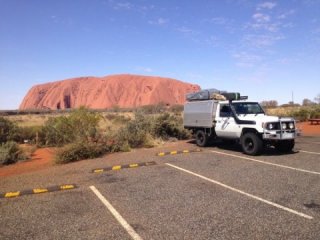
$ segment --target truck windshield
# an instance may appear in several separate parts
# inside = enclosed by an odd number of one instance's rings
[[[238,103],[232,103],[233,106],[235,110],[238,115],[243,114],[264,114],[264,112],[260,105],[258,103],[254,102],[240,102]]]

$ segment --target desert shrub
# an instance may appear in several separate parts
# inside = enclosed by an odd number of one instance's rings
[[[320,118],[320,106],[314,106],[311,111],[310,114],[310,118]]]
[[[129,145],[131,148],[149,146],[151,145],[151,135],[150,135],[152,128],[152,118],[148,116],[146,116],[141,112],[136,112],[134,120],[129,121],[124,127],[120,128],[119,133],[118,131],[117,141],[125,143],[126,141]]]
[[[181,117],[167,113],[164,113],[155,118],[154,122],[153,131],[155,137],[160,137],[166,139],[173,137],[180,139],[186,139],[190,137],[190,132],[183,128],[182,119]]]
[[[61,146],[68,143],[85,141],[83,142],[96,141],[99,136],[100,136],[98,132],[98,125],[101,118],[101,115],[98,113],[91,112],[84,108],[81,108],[71,112],[69,116],[61,116],[53,118],[49,118],[45,125],[43,130],[45,134],[46,145]]]
[[[310,118],[310,110],[303,108],[301,109],[300,109],[296,111],[293,112],[292,115],[296,119],[301,121],[305,121]]]
[[[110,113],[109,113],[104,116],[106,120],[107,118],[108,120],[118,124],[124,124],[128,122],[129,120],[130,122],[130,118],[122,115]]]
[[[86,159],[90,159],[99,157],[108,152],[110,152],[110,147],[106,145],[97,143],[92,143],[76,142],[78,143],[71,144],[66,146],[60,150],[58,152],[56,157],[55,162],[59,164],[67,163],[81,160]]]
[[[177,105],[179,104],[170,106],[169,110],[174,113],[178,113],[176,114],[180,113],[179,114],[183,112],[184,108],[184,106],[182,105]]]
[[[22,160],[25,159],[25,156],[17,143],[12,141],[7,141],[9,142],[3,143],[0,146],[0,163],[1,165],[5,165],[17,162],[18,160]]]
[[[139,110],[139,111],[144,113],[147,114],[154,114],[164,112],[166,109],[166,104],[162,102],[160,102],[160,103],[152,105],[145,105],[140,107]]]
[[[26,140],[28,140],[30,143],[35,144],[41,145],[45,144],[45,135],[43,131],[43,127],[41,126],[31,126],[29,127],[19,127],[17,133],[18,136],[16,140],[21,143],[22,143]],[[38,143],[37,141],[38,139]]]
[[[60,116],[58,117],[50,117],[46,122],[44,126],[43,130],[45,133],[45,144],[51,146],[61,146],[65,144],[70,143],[74,140],[75,136],[76,133],[74,131],[69,118],[65,116]]]
[[[0,117],[0,143],[4,143],[11,140],[16,140],[18,137],[18,129],[17,125],[12,122],[9,120],[3,117]]]

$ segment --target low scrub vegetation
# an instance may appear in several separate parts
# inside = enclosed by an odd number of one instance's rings
[[[107,153],[122,151],[128,151],[132,148],[147,147],[152,147],[156,145],[159,140],[166,140],[170,138],[183,139],[190,137],[190,133],[182,127],[182,119],[180,115],[166,112],[155,114],[147,114],[141,109],[135,113],[132,117],[124,116],[117,113],[109,113],[104,116],[100,113],[89,111],[83,107],[66,115],[49,118],[42,128],[37,130],[37,141],[44,146],[55,146],[62,147],[57,155],[56,163],[64,163],[71,162],[83,159],[95,158]],[[107,127],[100,123],[106,120],[110,121],[112,125]],[[28,135],[34,137],[33,131]]]
[[[311,118],[320,118],[320,105],[313,105],[311,106],[289,107],[285,107],[271,108],[266,110],[268,114],[273,115],[275,115],[285,117],[289,116],[293,117],[297,120],[301,121],[305,121]]]
[[[7,141],[9,142],[3,143],[0,146],[0,164],[3,165],[11,164],[16,162],[20,160],[25,160],[26,158],[26,157],[21,149],[17,143],[12,141]]]

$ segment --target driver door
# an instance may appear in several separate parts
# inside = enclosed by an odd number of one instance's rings
[[[218,137],[229,138],[236,138],[237,136],[238,126],[236,123],[230,108],[229,104],[220,104],[219,115],[216,117],[216,121],[215,130]]]

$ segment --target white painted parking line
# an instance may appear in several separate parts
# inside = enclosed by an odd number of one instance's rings
[[[247,157],[231,154],[223,152],[215,151],[211,151],[212,153],[221,154],[219,155],[224,155],[237,158],[243,159],[260,163],[268,165],[270,165],[283,168],[289,169],[306,173],[320,175],[320,172],[311,171],[303,169],[291,167],[289,166],[278,164],[273,163],[259,160]]]
[[[300,141],[296,141],[296,143],[307,144],[320,144],[320,142],[314,142]]]
[[[314,218],[313,217],[297,211],[289,208],[259,197],[245,192],[243,191],[232,187],[217,181],[206,177],[188,170],[174,165],[172,164],[166,163],[166,165],[187,173],[200,178],[202,179],[218,185],[222,187],[226,188],[230,190],[244,195],[248,197],[262,202],[275,207],[291,213],[310,220]]]
[[[108,209],[111,213],[122,226],[134,240],[143,240],[127,222],[117,211],[109,202],[99,191],[95,186],[90,186],[90,188],[101,201]]]
[[[309,151],[299,150],[299,152],[307,153],[312,154],[320,155],[320,153],[318,152],[313,152]]]

